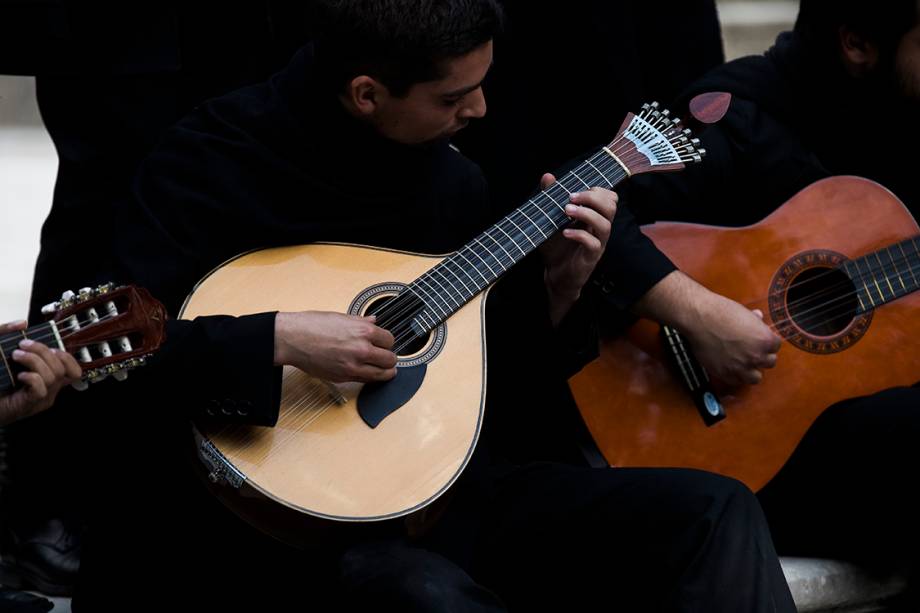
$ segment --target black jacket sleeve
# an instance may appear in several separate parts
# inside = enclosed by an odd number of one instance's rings
[[[198,218],[213,216],[213,211],[201,210],[194,198],[159,190],[167,169],[148,161],[142,168],[131,197],[119,206],[117,264],[119,283],[133,283],[145,287],[165,305],[171,319],[168,325],[166,342],[150,364],[150,377],[143,377],[150,389],[134,393],[148,393],[155,397],[164,392],[163,385],[179,391],[186,402],[171,402],[167,405],[187,412],[190,418],[207,418],[239,423],[274,425],[278,417],[281,369],[273,365],[275,313],[264,313],[238,317],[208,316],[189,321],[176,319],[185,298],[204,274],[234,254],[210,247],[207,236],[213,225]],[[187,231],[191,225],[201,229],[196,233]]]
[[[621,201],[614,219],[611,235],[604,256],[598,265],[591,281],[594,291],[598,292],[604,306],[623,311],[629,308],[656,284],[676,268],[673,264],[641,231],[635,216],[628,205]]]
[[[218,316],[200,317],[192,321],[171,320],[167,328],[167,343],[150,364],[156,382],[169,381],[171,390],[180,390],[185,401],[178,404],[187,408],[192,418],[268,426],[274,426],[278,418],[281,383],[281,367],[271,367],[274,351],[273,340],[275,313],[263,313],[241,317]]]

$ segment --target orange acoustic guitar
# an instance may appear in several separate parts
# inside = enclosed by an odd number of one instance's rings
[[[622,336],[604,342],[600,357],[570,381],[585,421],[609,463],[616,466],[672,466],[701,468],[735,477],[757,491],[779,471],[816,417],[835,402],[920,380],[920,281],[920,230],[911,215],[896,197],[878,184],[856,177],[832,177],[809,186],[760,223],[745,228],[723,228],[681,223],[657,223],[642,229],[680,269],[710,289],[764,312],[766,322],[784,339],[777,364],[760,385],[740,388],[720,395],[711,385],[677,331],[641,319]]]
[[[218,497],[245,519],[284,540],[308,545],[314,537],[310,528],[316,518],[354,524],[398,518],[422,509],[442,495],[461,474],[477,442],[485,403],[486,349],[483,320],[486,291],[500,276],[569,222],[563,210],[570,194],[597,186],[610,188],[631,174],[679,169],[703,155],[696,142],[665,112],[647,104],[639,115],[629,114],[615,139],[452,255],[430,256],[353,245],[317,244],[261,250],[242,255],[219,267],[199,283],[182,308],[183,319],[212,314],[242,314],[275,310],[317,310],[377,315],[377,324],[395,334],[398,365],[396,378],[384,384],[331,384],[285,366],[279,420],[275,428],[200,423],[196,428],[199,456]],[[722,114],[727,103],[724,95],[711,98]]]
[[[78,293],[66,292],[60,300],[45,306],[41,311],[48,321],[23,330],[0,336],[0,396],[10,393],[18,386],[16,374],[20,367],[8,357],[24,338],[34,340],[74,355],[82,368],[82,379],[73,385],[79,390],[110,376],[122,381],[131,370],[145,364],[146,360],[165,340],[166,309],[145,289],[134,286],[118,286],[110,283],[93,288],[83,288]]]

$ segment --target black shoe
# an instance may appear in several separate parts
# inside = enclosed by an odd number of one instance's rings
[[[16,589],[27,589],[54,596],[72,596],[79,568],[81,538],[79,529],[60,519],[51,519],[25,529],[6,521],[4,528],[3,550],[0,554],[0,584]]]

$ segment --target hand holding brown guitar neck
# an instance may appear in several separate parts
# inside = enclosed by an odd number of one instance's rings
[[[61,389],[71,383],[80,389],[110,376],[123,381],[128,371],[144,364],[148,356],[161,345],[165,338],[165,308],[145,290],[132,286],[115,287],[112,283],[93,288],[82,288],[79,293],[66,292],[60,301],[47,305],[42,311],[50,321],[30,327],[23,321],[0,325],[0,425],[5,425],[36,414],[51,407]]]
[[[50,348],[43,343],[23,338],[8,357],[23,369],[14,375],[20,386],[7,395],[0,396],[0,425],[6,425],[41,412],[51,407],[61,389],[65,386],[80,380],[82,370],[74,357],[63,351]],[[28,325],[25,321],[0,324],[0,337],[25,330]],[[12,375],[12,369],[5,372]]]

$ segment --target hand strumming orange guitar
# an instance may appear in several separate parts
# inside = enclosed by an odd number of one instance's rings
[[[913,384],[920,376],[920,352],[917,345],[916,316],[920,298],[920,229],[903,204],[886,189],[868,180],[854,177],[834,177],[812,184],[764,220],[745,228],[721,228],[687,223],[657,223],[643,230],[681,270],[711,289],[763,313],[765,321],[783,342],[775,367],[760,385],[724,390],[714,387],[679,330],[642,319],[619,338],[607,339],[598,358],[570,381],[580,409],[605,458],[615,466],[669,466],[701,468],[737,478],[758,491],[785,463],[805,433],[824,408],[844,399],[870,394],[889,387]],[[870,206],[871,216],[858,214]]]

